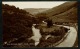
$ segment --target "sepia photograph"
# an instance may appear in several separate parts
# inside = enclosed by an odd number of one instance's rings
[[[7,1],[3,1],[2,4],[2,13],[3,29],[3,37],[2,35],[3,39],[2,45],[5,49],[5,47],[20,48],[31,48],[35,47],[33,48],[37,47],[36,48],[40,47],[44,48],[48,48],[51,47],[49,48],[60,47],[78,47],[78,19],[77,12],[78,6],[77,8],[78,2],[76,1],[40,1],[42,2],[36,1],[33,2],[29,1],[21,1],[23,2],[17,1],[19,2],[13,1],[14,2]]]

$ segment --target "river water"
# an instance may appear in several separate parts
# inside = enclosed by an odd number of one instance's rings
[[[33,27],[36,25],[33,25],[32,28],[33,36],[29,39],[33,39],[35,42],[35,46],[37,46],[39,44],[40,40],[41,36],[42,37],[40,33],[40,29]]]

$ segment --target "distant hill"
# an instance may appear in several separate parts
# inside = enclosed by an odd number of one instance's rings
[[[39,16],[40,17],[40,14],[45,14],[45,16],[43,16],[43,17],[48,17],[48,18],[53,20],[53,22],[77,22],[78,20],[77,20],[77,2],[76,1],[67,2],[60,5],[50,9],[36,15],[37,18]],[[42,17],[42,16],[41,17]]]
[[[33,15],[40,13],[49,9],[50,8],[27,8],[23,9],[25,10]]]

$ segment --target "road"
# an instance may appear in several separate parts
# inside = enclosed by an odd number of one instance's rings
[[[67,28],[71,29],[68,31],[70,31],[68,35],[65,40],[56,46],[54,47],[72,47],[74,44],[76,40],[77,34],[77,32],[75,28],[73,27],[66,26],[60,25],[56,25],[58,26],[62,26],[66,28]],[[39,29],[35,29],[35,27],[32,28],[34,36],[30,37],[35,41],[35,46],[39,44],[40,41],[39,40],[41,37],[40,30]]]
[[[75,28],[74,27],[64,26],[62,26],[66,28],[70,28],[70,32],[67,37],[63,42],[56,46],[57,47],[72,47],[74,44],[76,40],[77,34],[77,32]]]

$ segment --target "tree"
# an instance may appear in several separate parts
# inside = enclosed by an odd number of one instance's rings
[[[3,29],[4,27],[3,32],[3,42],[13,40],[11,39],[22,37],[23,36],[27,38],[31,37],[33,35],[32,32],[31,27],[33,23],[33,21],[31,15],[28,14],[31,14],[21,9],[14,7],[16,6],[11,6],[2,4],[2,9],[4,10],[1,10],[5,12],[2,12],[3,18]],[[10,12],[13,12],[11,15]],[[13,10],[12,11],[12,9],[13,9]]]
[[[51,28],[49,27],[53,26],[52,20],[51,19],[47,19],[47,27]]]

